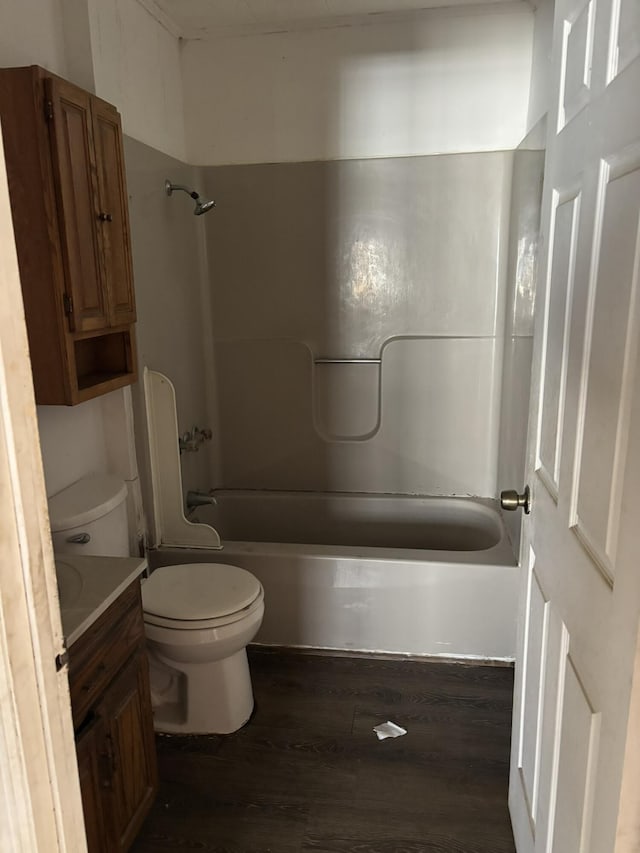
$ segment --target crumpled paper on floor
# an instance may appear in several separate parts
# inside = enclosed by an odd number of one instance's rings
[[[373,730],[376,734],[379,740],[382,740],[388,738],[395,738],[407,734],[407,730],[390,721],[388,721],[373,728]]]

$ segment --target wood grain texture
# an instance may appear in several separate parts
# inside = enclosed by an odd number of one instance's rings
[[[45,118],[44,93],[39,68],[0,69],[0,112],[13,221],[35,389],[36,401],[41,404],[69,402],[71,394],[72,356],[67,322],[63,309],[64,275],[59,236],[59,226],[50,151],[48,122]]]
[[[64,259],[66,286],[73,296],[73,311],[69,318],[71,326],[76,331],[100,330],[109,324],[108,307],[102,258],[101,231],[97,228],[98,214],[98,191],[91,110],[92,96],[87,92],[54,76],[45,78],[45,90],[52,105],[53,117],[51,121],[52,164],[55,175],[62,251]]]
[[[137,381],[134,332],[135,308],[128,226],[127,201],[120,122],[117,110],[89,93],[36,66],[0,70],[0,108],[12,212],[36,397],[38,404],[75,404]],[[87,349],[86,338],[123,330],[117,350],[98,340],[93,349]],[[88,355],[96,369],[86,366]]]
[[[69,684],[74,724],[76,728],[82,723],[87,712],[132,654],[144,644],[144,629],[139,581],[135,581],[122,594],[84,633],[69,649]]]
[[[97,714],[104,720],[113,753],[112,771],[113,775],[111,784],[104,794],[109,804],[108,812],[112,823],[112,853],[128,850],[150,808],[157,791],[157,768],[153,734],[152,714],[148,681],[148,664],[146,654],[142,651],[135,655],[110,686],[97,710]]]
[[[94,96],[91,105],[94,141],[96,150],[97,173],[101,210],[109,215],[110,219],[100,223],[104,256],[105,281],[109,299],[109,325],[114,326],[135,323],[136,317],[125,170],[120,115],[114,107]]]
[[[161,786],[158,799],[132,849],[136,853],[196,850],[211,853],[287,853],[313,851],[361,853],[515,853],[507,807],[507,792],[513,674],[511,669],[422,662],[328,657],[253,649],[249,653],[256,703],[255,713],[247,726],[232,735],[201,737],[157,737]],[[408,729],[406,737],[379,742],[371,729],[389,718]]]

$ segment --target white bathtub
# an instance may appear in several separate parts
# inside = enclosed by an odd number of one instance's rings
[[[477,659],[512,660],[515,654],[518,569],[495,502],[481,499],[401,496],[243,491],[218,491],[217,506],[197,511],[196,520],[212,524],[222,536],[222,551],[160,548],[150,554],[151,566],[190,562],[225,562],[244,567],[256,575],[265,588],[265,618],[255,642],[275,645]]]

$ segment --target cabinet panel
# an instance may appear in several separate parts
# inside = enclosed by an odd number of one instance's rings
[[[99,195],[101,207],[99,218],[103,245],[106,282],[109,293],[110,325],[115,326],[132,323],[136,320],[128,215],[127,199],[120,117],[117,111],[104,101],[94,98],[92,104],[93,131],[96,152]]]
[[[76,738],[76,751],[88,849],[89,853],[110,853],[111,846],[108,826],[105,820],[102,803],[104,787],[110,783],[105,773],[105,768],[101,766],[104,756],[104,739],[105,735],[103,721],[97,718]]]
[[[99,714],[105,721],[113,757],[113,781],[108,793],[111,800],[113,850],[124,851],[128,849],[148,812],[157,788],[157,772],[148,676],[148,664],[144,651],[134,657],[109,688],[99,708]]]
[[[16,245],[37,403],[63,403],[70,399],[72,370],[67,347],[68,323],[63,309],[64,271],[60,247],[55,187],[52,172],[48,121],[45,117],[45,93],[36,69],[3,69],[0,73],[0,115]]]
[[[93,704],[101,697],[105,689],[131,655],[136,652],[144,638],[144,630],[139,585],[137,581],[129,587],[85,633],[80,642],[74,643],[69,652],[69,681],[73,719],[76,726],[80,724]]]
[[[157,790],[157,768],[147,658],[144,646],[144,630],[139,581],[134,581],[69,649],[69,682],[89,853],[114,853],[128,850],[151,806]]]
[[[91,117],[91,95],[56,78],[46,80],[47,95],[51,106],[51,137],[53,149],[53,164],[56,186],[67,294],[72,297],[72,310],[68,311],[71,330],[85,331],[103,328],[109,324],[108,310],[102,268],[102,248],[100,244],[100,231],[96,228],[99,212],[97,208],[97,178],[93,152],[93,131]]]

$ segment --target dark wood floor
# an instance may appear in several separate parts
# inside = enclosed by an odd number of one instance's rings
[[[515,853],[507,807],[512,677],[511,668],[333,657],[254,650],[249,653],[257,709],[248,725],[231,736],[187,737],[157,737],[161,783],[158,799],[134,846],[133,853],[167,853],[171,851],[205,851],[209,853],[295,853],[302,851],[351,853]],[[379,741],[371,729],[389,719],[409,730],[407,736]]]

